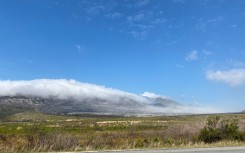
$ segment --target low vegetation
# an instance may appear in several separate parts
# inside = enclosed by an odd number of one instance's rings
[[[207,124],[200,132],[198,139],[206,143],[211,143],[223,140],[230,140],[245,141],[245,131],[239,131],[239,125],[238,119],[230,119],[222,120],[221,122],[221,117],[217,116],[213,116],[215,117],[209,117],[207,121]]]
[[[232,114],[211,116],[207,115],[181,116],[142,117],[129,117],[107,116],[78,115],[74,116],[66,116],[46,115],[35,112],[25,112],[2,118],[0,125],[0,152],[35,152],[58,151],[76,151],[99,150],[124,149],[160,148],[183,147],[197,147],[245,145],[245,114]]]

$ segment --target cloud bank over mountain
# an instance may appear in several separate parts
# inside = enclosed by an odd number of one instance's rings
[[[96,110],[102,106],[109,111],[111,108],[115,112],[117,109],[122,108],[125,110],[130,109],[131,104],[140,108],[134,108],[135,110],[139,109],[141,112],[152,113],[186,113],[190,114],[195,113],[213,113],[218,111],[212,108],[186,105],[181,104],[176,102],[172,100],[168,97],[159,95],[153,93],[147,92],[141,95],[139,95],[119,90],[96,85],[92,84],[79,82],[74,80],[56,79],[57,80],[43,79],[38,80],[22,81],[16,81],[4,80],[0,81],[0,96],[23,96],[49,98],[54,98],[62,100],[66,100],[68,102],[74,100],[80,103],[76,103],[79,107],[83,107],[83,103],[91,106],[96,105]]]
[[[120,97],[128,97],[135,100],[140,101],[144,101],[144,99],[143,98],[133,94],[118,90],[110,88],[107,88],[103,86],[93,85],[95,84],[82,83],[74,80],[56,79],[58,80],[39,79],[41,80],[21,81],[0,81],[0,89],[5,89],[0,91],[0,96],[6,96],[4,95],[11,96],[21,95],[32,96],[37,96],[45,98],[54,97],[61,99],[67,99],[71,98],[79,100],[93,97],[94,98],[101,98],[110,100],[111,99],[118,101]]]

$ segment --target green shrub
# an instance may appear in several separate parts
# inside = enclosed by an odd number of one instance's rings
[[[170,138],[167,138],[164,142],[164,144],[170,145],[174,144],[174,139]]]
[[[206,143],[210,143],[214,142],[219,141],[222,139],[222,134],[220,130],[215,128],[212,128],[204,127],[201,131],[198,138],[200,138],[198,139]]]
[[[137,139],[134,146],[136,148],[144,148],[149,147],[149,146],[151,142],[149,140],[145,139]]]
[[[233,120],[229,119],[231,120],[226,120],[222,122],[221,126],[222,136],[223,134],[223,139],[233,140],[237,140],[242,141],[244,140],[243,134],[244,133],[239,131],[238,120],[236,119],[231,119]]]
[[[160,142],[160,139],[159,138],[155,138],[154,137],[153,142],[156,143]]]
[[[7,137],[5,135],[1,134],[0,135],[0,141],[7,141]]]
[[[210,143],[215,142],[222,140],[234,140],[243,141],[245,140],[245,136],[244,132],[239,131],[238,120],[236,119],[232,119],[220,121],[220,117],[217,116],[213,117],[214,116],[207,118],[207,123],[205,127],[201,130],[199,135],[197,139],[206,143]]]
[[[135,148],[143,148],[144,146],[144,141],[140,139],[138,139],[135,144]]]
[[[217,116],[213,117],[214,116],[207,118],[207,125],[201,130],[199,135],[198,138],[199,140],[204,142],[206,143],[210,143],[218,141],[222,139],[222,134],[221,132],[217,127],[220,120],[220,117]]]

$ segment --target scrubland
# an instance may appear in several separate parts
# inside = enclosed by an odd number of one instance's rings
[[[60,151],[77,151],[100,150],[133,149],[160,148],[186,148],[199,147],[222,146],[238,146],[245,145],[245,114],[227,114],[205,115],[164,116],[152,117],[130,117],[108,116],[84,115],[71,115],[67,116],[51,115],[47,115],[35,112],[26,112],[5,117],[0,120],[0,152],[37,152]]]

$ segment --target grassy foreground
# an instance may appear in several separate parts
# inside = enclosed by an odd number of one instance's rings
[[[87,116],[83,115],[77,116],[66,116],[46,115],[35,112],[25,112],[2,118],[0,122],[0,152],[35,152],[58,151],[83,151],[94,150],[129,149],[157,148],[198,147],[221,146],[238,146],[245,145],[245,141],[233,139],[227,140],[221,140],[210,143],[205,143],[199,139],[200,131],[204,128],[207,123],[207,118],[213,115],[200,115],[178,116],[145,117],[128,117],[106,116]],[[245,114],[221,114],[219,115],[214,115],[220,117],[224,120],[231,119],[238,119],[239,131],[245,131]]]

